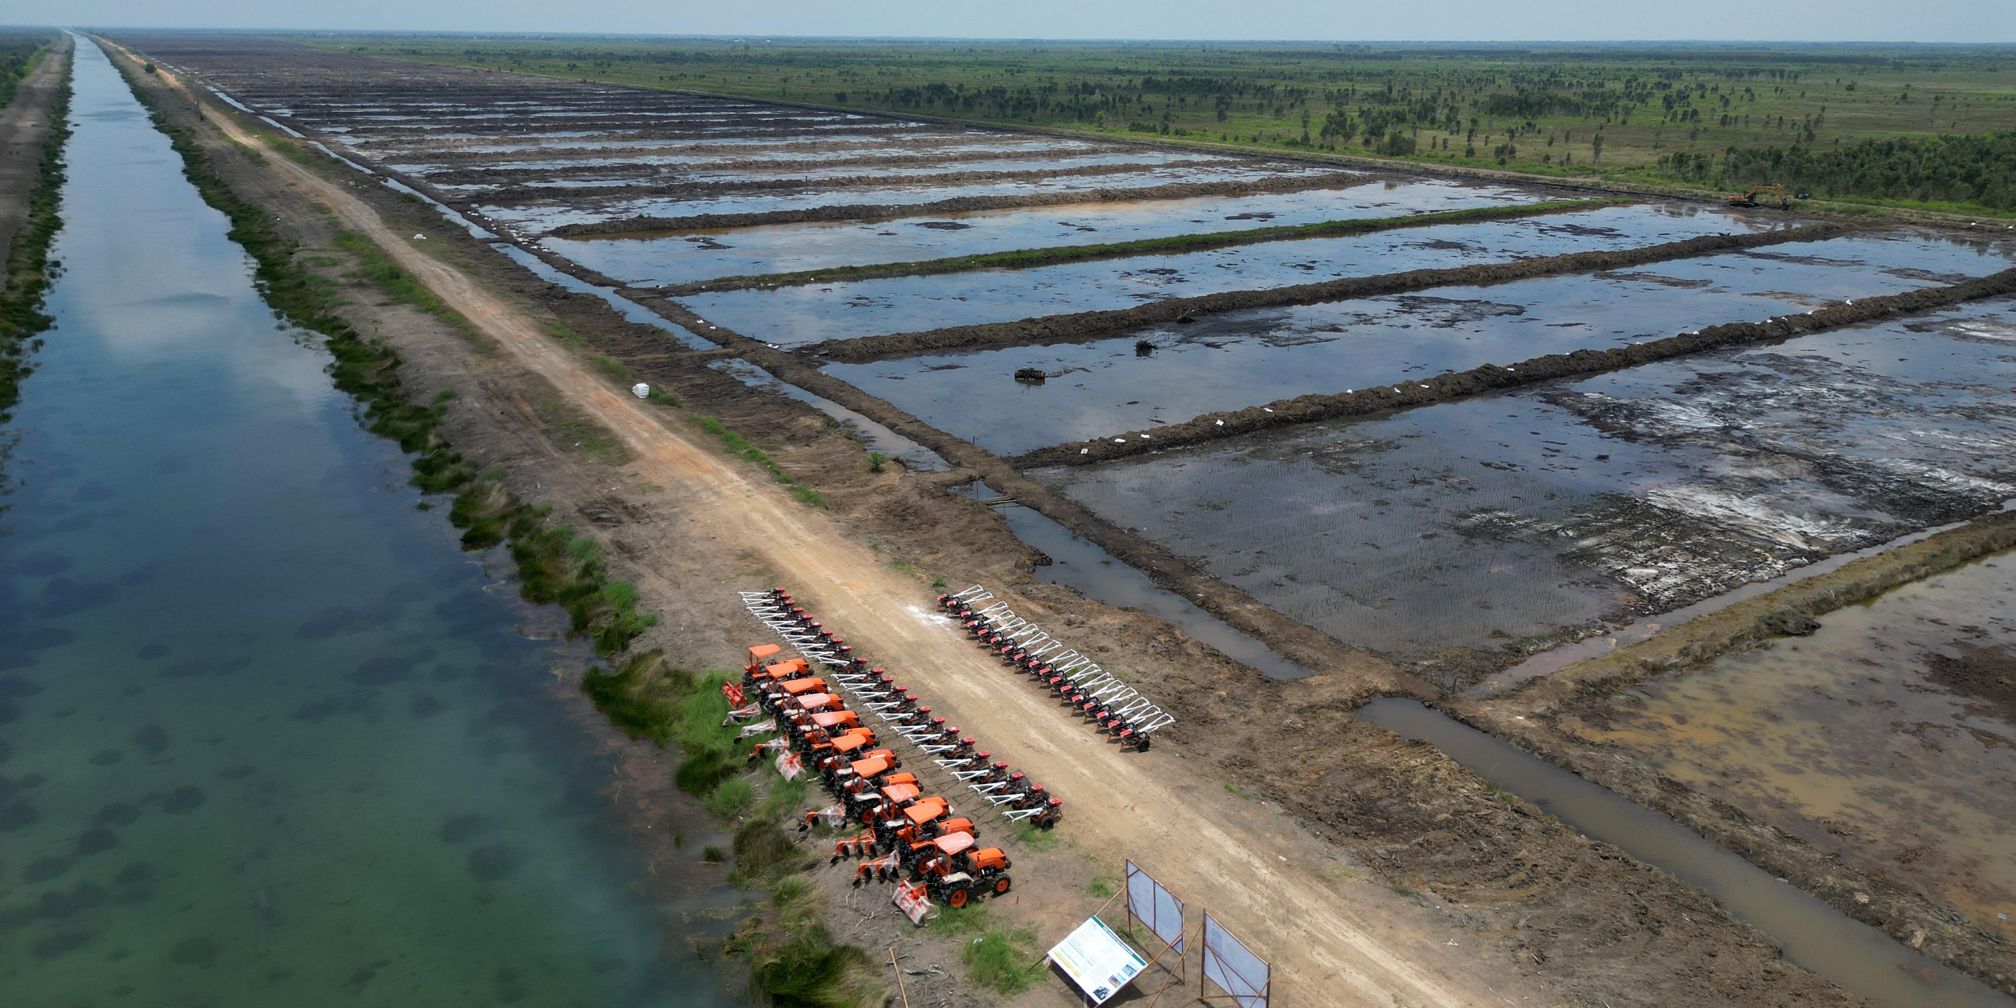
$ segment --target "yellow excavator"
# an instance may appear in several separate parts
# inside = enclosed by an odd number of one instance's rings
[[[1767,205],[1765,201],[1759,199],[1760,195],[1775,198],[1777,208],[1782,210],[1790,208],[1790,202],[1781,183],[1753,185],[1743,193],[1731,195],[1726,201],[1727,206],[1745,208],[1754,208]]]

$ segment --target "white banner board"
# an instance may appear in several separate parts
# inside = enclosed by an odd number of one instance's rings
[[[1116,994],[1146,968],[1147,960],[1101,920],[1094,916],[1086,921],[1049,951],[1048,956],[1096,1005],[1102,1004]]]
[[[1151,932],[1180,956],[1185,953],[1183,903],[1130,860],[1125,862],[1126,895],[1129,914],[1146,925]]]
[[[1226,994],[1231,995],[1239,1008],[1269,1008],[1271,997],[1271,973],[1269,965],[1223,928],[1207,912],[1204,916],[1202,966],[1203,976],[1218,985]]]

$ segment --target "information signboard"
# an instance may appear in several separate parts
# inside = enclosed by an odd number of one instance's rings
[[[1094,1005],[1102,1004],[1114,996],[1146,968],[1148,961],[1100,919],[1094,917],[1087,920],[1049,951],[1048,956],[1090,999]]]

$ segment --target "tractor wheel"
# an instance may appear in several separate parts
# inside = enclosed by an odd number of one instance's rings
[[[969,900],[969,893],[964,887],[952,889],[947,895],[946,902],[951,907],[957,909],[967,907]]]
[[[1010,891],[1012,884],[1012,880],[1010,876],[1004,875],[995,880],[992,887],[992,893],[997,896],[1004,895]]]

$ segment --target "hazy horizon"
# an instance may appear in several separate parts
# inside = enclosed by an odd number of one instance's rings
[[[724,37],[855,38],[997,41],[1225,41],[1439,43],[1516,42],[1881,43],[2016,44],[2016,4],[2006,0],[1930,0],[1912,5],[1868,1],[1788,0],[1771,6],[1730,0],[1701,0],[1682,12],[1590,0],[1561,0],[1547,5],[1514,5],[1495,0],[1448,0],[1432,7],[1386,7],[1362,11],[1310,0],[1261,0],[1236,6],[1202,0],[1118,0],[1098,5],[1044,0],[988,8],[909,0],[843,7],[811,0],[783,0],[741,7],[668,5],[640,0],[592,0],[563,7],[531,0],[498,0],[474,6],[450,0],[355,0],[340,5],[294,0],[30,0],[11,18],[19,23],[114,28],[208,28],[274,31],[611,34]]]

